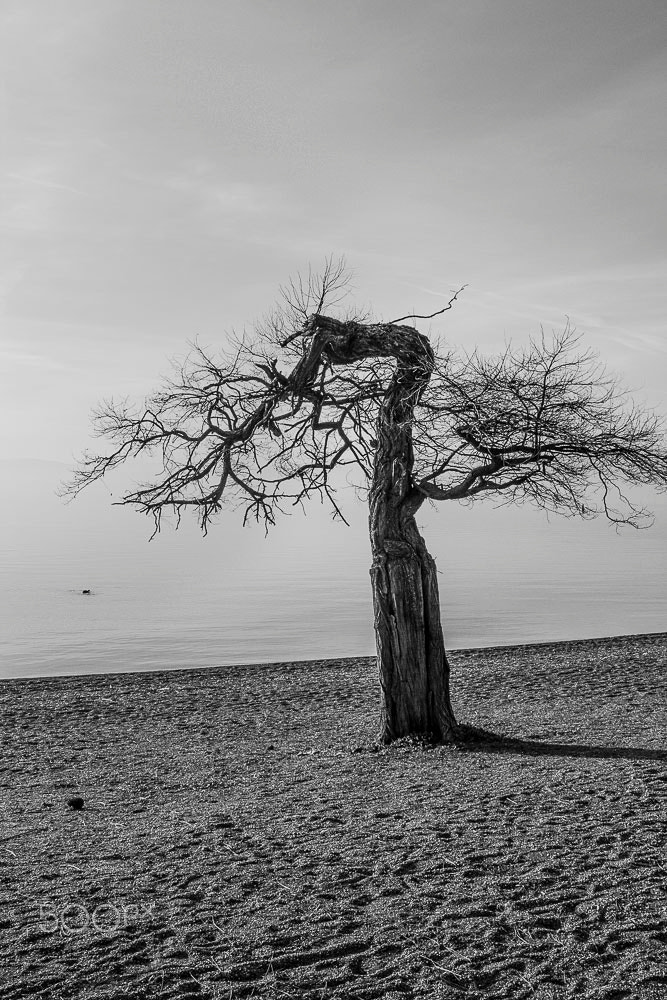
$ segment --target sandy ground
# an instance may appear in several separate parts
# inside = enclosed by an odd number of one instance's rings
[[[378,705],[374,661],[363,659],[152,673],[0,682],[0,801],[0,993],[5,1000],[28,997],[378,998],[588,998],[600,1000],[667,998],[665,670],[667,635],[453,653],[453,700],[459,719],[523,740],[468,749],[373,746]],[[68,808],[67,799],[77,794],[86,800],[83,810]]]

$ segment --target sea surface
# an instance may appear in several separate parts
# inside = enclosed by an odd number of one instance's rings
[[[0,545],[0,678],[192,667],[368,655],[374,654],[366,510],[350,490],[345,503],[351,526],[335,522],[317,502],[283,520],[266,536],[261,525],[242,527],[239,512],[226,511],[204,539],[191,521],[176,531],[169,525],[151,542],[151,522],[128,508],[115,506],[110,486],[102,485],[67,505],[54,492],[69,470],[58,462],[1,462],[2,482]],[[450,502],[422,510],[418,518],[439,568],[443,622],[449,649],[667,631],[667,499],[645,495],[657,517],[652,529],[615,531],[607,522],[550,518],[529,508],[464,507]]]

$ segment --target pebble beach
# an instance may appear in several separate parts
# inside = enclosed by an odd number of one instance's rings
[[[401,742],[385,749],[376,745],[378,702],[375,660],[367,658],[0,681],[0,995],[7,1000],[30,998],[294,998],[510,1000],[664,1000],[667,996],[667,750],[665,746],[667,633],[583,641],[452,652],[452,702],[458,719],[503,737],[478,746],[430,747]]]

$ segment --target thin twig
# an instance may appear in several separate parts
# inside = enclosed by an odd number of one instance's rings
[[[460,287],[453,295],[445,307],[432,313],[427,315],[415,314],[408,314],[397,319],[390,321],[390,325],[396,324],[408,319],[431,319],[451,309],[458,296],[467,286],[467,284]]]

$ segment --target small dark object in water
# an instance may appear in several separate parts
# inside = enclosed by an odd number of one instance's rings
[[[78,796],[75,796],[68,799],[67,803],[69,807],[75,810],[81,810],[84,806],[84,799]]]
[[[82,591],[82,595],[89,595],[91,594],[91,590],[89,589],[83,589]]]

